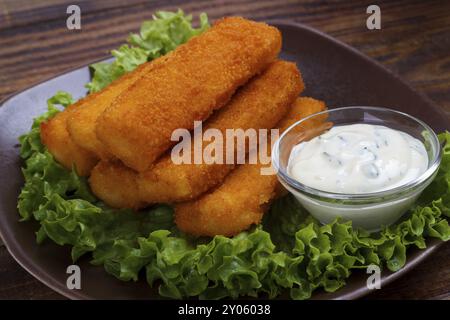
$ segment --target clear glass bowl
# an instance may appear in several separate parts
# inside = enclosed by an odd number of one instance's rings
[[[274,144],[272,155],[272,163],[283,186],[296,197],[299,202],[317,219],[322,223],[329,223],[338,217],[352,221],[354,227],[362,228],[368,231],[376,231],[397,221],[411,206],[416,200],[420,194],[431,182],[437,173],[441,159],[441,146],[435,132],[426,124],[413,116],[391,109],[376,107],[355,106],[329,110],[314,114],[297,122],[286,130]],[[377,192],[356,194],[335,193],[313,188],[303,184],[289,176],[287,169],[288,162],[291,151],[294,146],[301,142],[307,141],[333,127],[359,123],[380,125],[405,132],[418,139],[424,144],[427,151],[429,162],[427,170],[416,179],[405,184],[391,189]]]

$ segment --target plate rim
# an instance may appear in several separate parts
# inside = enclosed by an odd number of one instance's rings
[[[264,21],[271,25],[301,29],[320,37],[341,47],[369,63],[374,64],[394,78],[408,89],[418,95],[427,104],[433,107],[433,109],[442,115],[448,117],[442,108],[438,107],[426,94],[416,89],[407,81],[391,70],[386,66],[355,48],[344,42],[335,38],[328,34],[305,24],[293,21],[286,21],[278,19],[269,19]],[[56,292],[67,298],[76,300],[83,299],[90,300],[95,298],[90,296],[82,291],[67,289],[64,284],[57,281],[49,274],[41,268],[36,266],[33,261],[19,251],[13,251],[10,246],[20,247],[15,241],[13,237],[5,237],[5,234],[10,234],[10,232],[5,232],[3,226],[0,224],[0,236],[8,252],[19,265],[40,282]],[[411,260],[406,262],[405,266],[397,272],[391,272],[381,277],[381,285],[384,286],[403,276],[413,269],[440,248],[445,242],[434,238],[426,238],[427,247],[424,249],[413,248],[419,251],[417,255]],[[111,59],[112,55],[107,55],[98,59],[66,69],[52,76],[33,83],[25,87],[18,91],[10,93],[0,100],[0,109],[8,101],[28,90],[46,82],[74,71],[91,66],[91,64]],[[340,300],[357,299],[371,293],[371,290],[366,287],[359,287],[353,291],[331,298]],[[346,286],[333,293],[334,295]],[[313,293],[311,299],[315,298]]]

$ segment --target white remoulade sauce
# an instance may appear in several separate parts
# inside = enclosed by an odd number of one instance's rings
[[[424,144],[419,140],[404,132],[378,125],[362,124],[353,124],[351,125],[335,126],[325,133],[306,142],[302,142],[294,147],[291,152],[288,164],[288,174],[294,179],[307,186],[317,189],[330,192],[352,194],[358,194],[382,191],[394,188],[405,184],[415,179],[428,169],[428,156]]]

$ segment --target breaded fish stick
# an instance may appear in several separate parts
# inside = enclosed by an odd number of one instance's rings
[[[221,182],[235,166],[230,164],[174,164],[169,154],[161,159],[150,169],[140,174],[135,174],[135,179],[131,180],[130,176],[132,171],[123,165],[122,171],[117,163],[102,162],[92,172],[90,180],[91,190],[101,199],[111,206],[137,208],[146,203],[177,202],[195,198]],[[304,87],[300,74],[295,64],[283,61],[273,62],[261,75],[255,77],[232,97],[230,102],[207,120],[204,130],[211,128],[217,129],[225,136],[226,129],[248,129],[273,128],[286,113],[293,102]],[[121,180],[129,182],[126,183],[116,183]],[[114,166],[114,170],[107,168]],[[235,150],[238,144],[234,144]],[[141,196],[136,198],[137,193]]]
[[[97,138],[95,130],[97,119],[104,110],[111,105],[112,101],[152,67],[152,63],[148,62],[141,65],[131,72],[124,75],[97,93],[90,94],[84,99],[82,107],[73,110],[67,120],[67,128],[71,137],[75,143],[87,150],[95,154],[102,159],[109,159],[113,157],[104,146]]]
[[[175,208],[175,221],[179,229],[187,233],[197,236],[209,236],[220,235],[231,236],[249,228],[253,224],[259,224],[264,213],[277,193],[278,184],[277,175],[261,175],[260,168],[268,166],[260,164],[244,164],[239,166],[228,175],[221,186],[196,200],[178,204]],[[286,128],[300,119],[317,112],[324,110],[325,106],[322,102],[309,98],[299,98],[289,113],[280,123],[280,128]]]
[[[295,64],[283,61],[278,61],[273,63],[260,75],[254,78],[236,94],[226,106],[219,110],[207,120],[204,130],[211,128],[218,129],[226,138],[226,129],[269,129],[274,127],[286,113],[304,87],[300,74]],[[138,176],[138,183],[141,199],[148,203],[175,202],[190,200],[195,198],[221,182],[224,178],[234,167],[233,165],[221,164],[177,164],[173,163],[170,155],[166,155],[155,163],[153,167]],[[238,144],[234,144],[235,152]]]
[[[81,176],[87,176],[98,161],[97,157],[90,152],[82,148],[73,142],[67,130],[67,119],[71,112],[80,106],[82,101],[80,101],[80,104],[76,103],[70,106],[65,110],[57,114],[46,122],[41,123],[40,128],[40,134],[42,143],[46,146],[49,151],[60,164],[70,170],[74,166],[77,173]]]
[[[140,172],[145,170],[174,143],[169,140],[174,130],[180,128],[193,129],[195,120],[203,121],[215,110],[225,105],[234,93],[236,89],[246,83],[251,77],[265,69],[270,62],[274,61],[281,48],[281,34],[276,28],[237,17],[222,19],[206,32],[193,38],[165,56],[164,61],[150,72],[139,79],[117,98],[98,118],[96,130],[97,136],[113,155],[122,160],[125,165]]]
[[[109,161],[100,161],[92,171],[89,180],[92,192],[99,198],[111,207],[118,208],[127,208],[138,209],[144,207],[145,203],[140,200],[136,178],[137,178],[137,173],[133,170],[125,166],[120,161],[114,160]]]

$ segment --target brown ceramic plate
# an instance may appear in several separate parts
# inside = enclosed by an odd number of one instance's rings
[[[58,90],[64,90],[72,93],[77,98],[85,94],[84,84],[89,81],[89,69],[85,66],[46,81],[23,91],[4,101],[0,111],[0,177],[2,177],[0,188],[0,233],[9,251],[21,266],[46,285],[69,298],[80,299],[139,299],[158,298],[156,292],[148,287],[144,280],[136,283],[120,281],[109,275],[100,267],[91,266],[86,257],[79,262],[82,272],[82,290],[68,290],[66,286],[66,267],[71,264],[70,248],[58,246],[50,241],[38,246],[35,240],[36,223],[30,222],[19,222],[19,217],[16,207],[17,197],[24,182],[20,171],[21,163],[18,154],[18,136],[29,131],[33,118],[46,110],[46,100]],[[326,101],[330,108],[353,105],[376,106],[388,107],[406,112],[425,121],[438,132],[450,128],[448,117],[428,100],[382,66],[351,48],[322,33],[301,25],[281,22],[276,24],[283,33],[284,43],[282,57],[297,62],[303,74],[307,87],[305,94]],[[362,272],[354,272],[343,289],[331,294],[318,292],[312,297],[319,299],[352,299],[360,297],[370,292],[365,285],[366,275]],[[408,250],[408,263],[403,269],[395,273],[384,272],[382,276],[383,285],[406,273],[438,248],[442,242],[429,240],[426,250]]]

